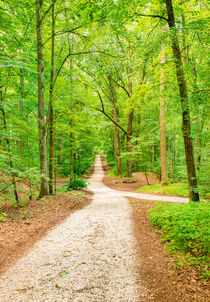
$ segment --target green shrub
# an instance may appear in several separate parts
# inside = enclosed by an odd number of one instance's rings
[[[142,192],[146,192],[150,193],[150,192],[164,195],[173,194],[171,195],[186,196],[186,198],[189,194],[188,187],[187,183],[169,183],[166,185],[162,184],[158,184],[149,186],[140,187],[138,190]]]
[[[150,192],[163,195],[174,195],[188,197],[189,195],[188,187],[187,183],[182,182],[176,183],[171,183],[171,180],[167,180],[166,183],[167,184],[161,183],[155,185],[139,187],[141,188],[137,189],[141,192],[145,192],[150,193]],[[204,187],[206,188],[199,186],[199,194],[201,198],[210,198],[209,188],[206,187],[208,186]]]
[[[66,191],[77,190],[81,190],[87,187],[87,184],[84,179],[76,178],[73,183],[74,184],[67,183],[69,184],[65,184],[66,188]]]
[[[160,231],[162,237],[162,241],[167,243],[169,251],[171,252],[181,260],[178,264],[183,264],[187,260],[189,264],[195,265],[199,265],[203,271],[203,276],[207,277],[206,269],[210,248],[210,228],[209,224],[210,212],[210,204],[203,202],[188,202],[190,203],[177,205],[173,204],[158,204],[155,209],[151,210],[149,215],[153,226],[157,227]]]

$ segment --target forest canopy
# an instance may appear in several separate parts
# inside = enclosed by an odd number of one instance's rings
[[[199,202],[199,192],[204,196],[208,193],[208,172],[209,168],[208,151],[209,127],[208,112],[208,42],[209,38],[208,25],[209,17],[207,1],[177,1],[167,0],[145,1],[132,0],[70,1],[66,0],[6,1],[0,0],[0,166],[0,203],[10,199],[16,204],[20,203],[22,189],[18,183],[23,180],[30,188],[29,197],[39,188],[39,197],[56,193],[56,178],[70,176],[70,183],[87,172],[96,154],[105,154],[108,162],[117,176],[132,177],[132,171],[154,172],[162,183],[187,182],[190,200]]]

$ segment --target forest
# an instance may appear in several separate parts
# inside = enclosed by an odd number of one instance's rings
[[[8,201],[17,206],[24,200],[56,194],[56,179],[68,176],[70,186],[81,176],[85,174],[93,163],[96,154],[105,154],[108,163],[112,168],[112,174],[119,178],[123,177],[131,178],[133,172],[155,173],[161,184],[166,186],[173,183],[185,184],[191,201],[197,201],[201,198],[209,197],[208,188],[208,173],[209,167],[208,152],[208,100],[209,92],[207,67],[208,63],[208,1],[134,0],[78,0],[74,1],[64,0],[8,1],[0,0],[0,7],[0,200],[2,204]]]

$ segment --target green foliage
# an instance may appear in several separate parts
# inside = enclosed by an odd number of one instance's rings
[[[66,191],[77,190],[81,190],[87,187],[87,184],[84,179],[78,178],[76,178],[71,185],[70,183],[66,184],[65,183]]]
[[[192,265],[199,265],[204,272],[204,277],[206,277],[206,272],[205,272],[208,260],[210,249],[210,227],[209,223],[210,215],[210,204],[203,202],[188,202],[190,203],[177,205],[171,204],[158,204],[155,209],[151,210],[149,215],[151,219],[152,225],[159,229],[162,237],[162,241],[167,243],[168,248],[179,260],[177,265],[181,265],[187,262]]]
[[[154,172],[160,176],[160,127],[159,122],[160,96],[160,74],[162,68],[165,74],[164,90],[166,131],[168,170],[170,177],[177,181],[186,181],[186,172],[183,139],[181,133],[181,111],[170,39],[168,29],[162,30],[166,21],[155,18],[140,17],[136,14],[165,15],[165,10],[162,1],[113,1],[109,0],[95,1],[67,1],[57,0],[55,4],[56,26],[55,51],[55,71],[58,76],[53,91],[53,103],[55,114],[56,173],[57,178],[61,175],[68,176],[70,169],[70,150],[74,152],[73,175],[79,177],[87,173],[96,153],[102,151],[106,154],[108,163],[116,173],[114,150],[114,125],[100,110],[104,109],[108,116],[113,117],[113,110],[110,94],[108,75],[112,77],[114,86],[116,107],[119,112],[119,123],[123,129],[128,130],[128,113],[133,109],[132,139],[131,137],[132,152],[127,153],[126,136],[119,130],[122,165],[122,172],[126,171],[126,157],[133,160],[133,171]],[[40,175],[32,171],[39,169],[39,134],[37,124],[37,66],[36,39],[36,18],[34,18],[34,2],[20,0],[18,4],[13,0],[1,2],[0,46],[1,52],[0,61],[0,104],[5,113],[6,128],[4,125],[3,114],[0,110],[0,171],[11,177],[13,172],[17,176],[17,182],[27,178],[32,180],[31,189],[34,197],[40,181]],[[205,3],[193,1],[190,5],[187,1],[182,3],[173,2],[178,28],[178,36],[182,50],[183,66],[186,75],[192,122],[192,136],[196,158],[200,155],[200,163],[197,168],[199,186],[205,196],[209,195],[207,165],[209,161],[208,84],[208,34],[205,29],[208,16]],[[45,113],[48,120],[49,93],[51,66],[51,18],[50,1],[46,0],[43,4],[43,14],[47,12],[43,21],[43,53]],[[185,195],[185,188],[179,187],[168,186],[165,193]],[[10,188],[0,194],[1,202],[14,200]],[[160,48],[165,45],[166,63],[160,68]],[[70,146],[69,134],[73,132],[73,147]],[[0,178],[0,190],[4,188],[5,181]],[[127,91],[132,85],[132,93],[129,97]],[[73,55],[66,59],[70,48]],[[18,187],[18,193],[28,194]],[[11,146],[6,146],[8,138]],[[13,163],[13,168],[9,166],[9,161]],[[183,15],[186,23],[182,24]],[[187,52],[187,60],[183,59]],[[21,73],[22,77],[22,88],[20,79]],[[100,91],[101,99],[97,96]]]
[[[187,183],[181,183],[183,182],[175,183],[169,183],[173,180],[167,180],[167,184],[162,183],[154,185],[140,187],[138,190],[141,192],[154,193],[164,195],[175,195],[183,197],[188,197],[189,195],[188,187]],[[210,194],[207,187],[205,186],[200,186],[200,190],[199,190],[201,199],[202,198],[210,198]]]
[[[188,187],[187,183],[169,183],[168,185],[160,184],[162,183],[154,185],[140,187],[138,190],[141,192],[153,193],[165,195],[176,195],[181,196],[188,197],[189,193],[188,191]]]
[[[0,222],[5,222],[6,220],[6,218],[7,214],[3,212],[0,212]]]

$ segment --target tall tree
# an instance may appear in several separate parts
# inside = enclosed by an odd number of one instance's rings
[[[115,123],[114,126],[114,148],[116,164],[117,172],[117,176],[120,176],[122,173],[122,167],[120,149],[120,143],[119,128]],[[119,111],[116,104],[116,85],[113,81],[111,75],[108,75],[109,86],[110,92],[110,97],[112,105],[113,111],[113,120],[117,123],[119,123]]]
[[[55,7],[55,0],[52,0],[51,17],[52,26],[51,35],[51,69],[50,82],[49,103],[49,194],[53,194],[54,190],[53,191],[53,186],[55,174],[55,133],[54,129],[55,125],[54,126],[55,120],[55,113],[53,101],[53,90],[54,86],[55,70],[55,11],[54,13]]]
[[[165,97],[164,93],[165,75],[164,69],[165,57],[165,46],[166,45],[162,44],[161,49],[161,62],[160,81],[160,129],[160,149],[161,169],[161,181],[165,181],[168,177],[167,162],[166,143],[166,131],[165,112]]]
[[[42,31],[42,8],[43,0],[36,0],[35,4],[36,6],[36,23],[37,45],[37,58],[38,80],[38,117],[39,139],[39,147],[40,163],[41,181],[40,192],[39,197],[41,198],[48,194],[48,183],[47,179],[48,175],[47,166],[47,142],[46,119],[45,114],[44,91],[44,77],[43,54]]]
[[[199,195],[198,191],[196,173],[194,160],[192,139],[189,103],[185,78],[179,43],[177,35],[175,21],[173,6],[171,0],[165,0],[168,18],[168,24],[171,31],[171,35],[173,53],[175,62],[177,79],[179,88],[179,93],[181,102],[182,114],[182,131],[184,140],[187,171],[189,191],[189,196],[190,200],[195,201],[199,201]]]

